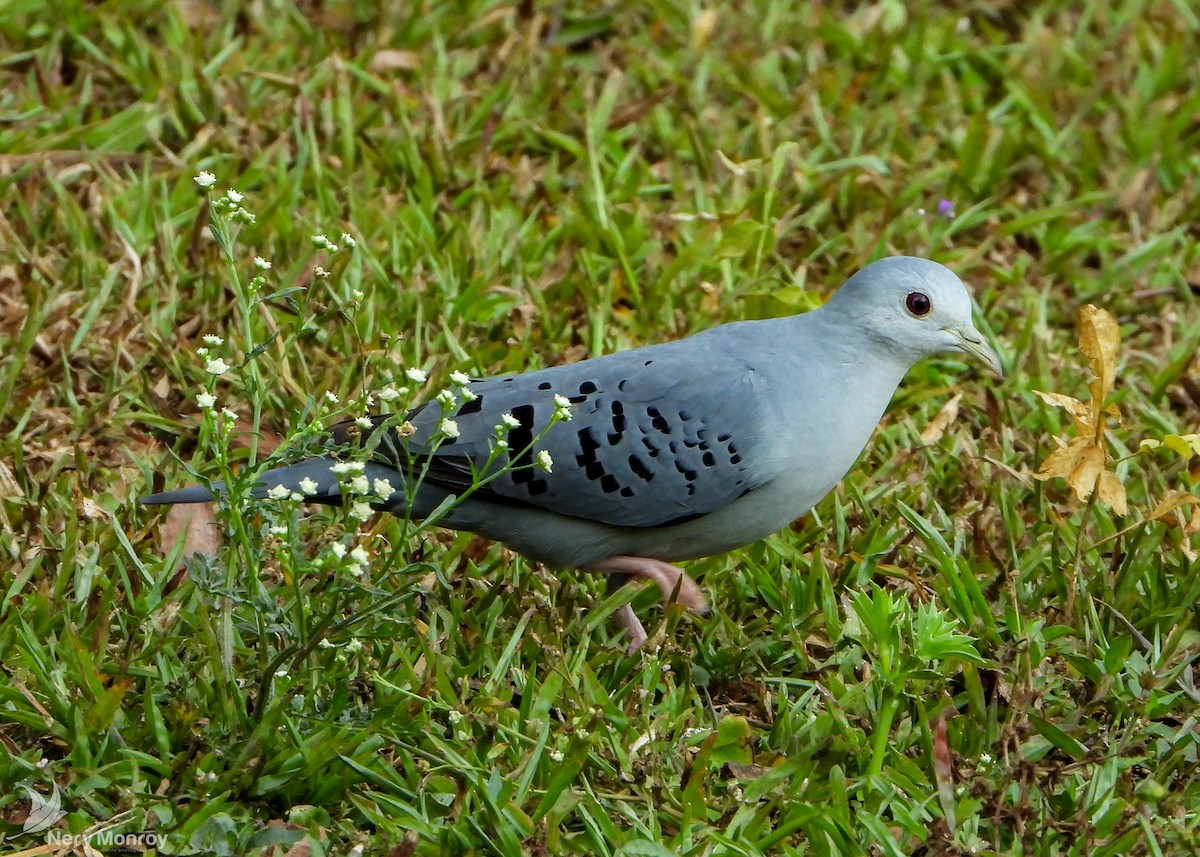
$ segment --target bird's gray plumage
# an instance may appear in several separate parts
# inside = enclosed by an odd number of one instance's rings
[[[727,324],[683,339],[508,377],[471,381],[472,399],[446,408],[435,399],[406,415],[414,431],[402,440],[392,419],[373,436],[368,478],[387,477],[398,490],[378,507],[422,517],[450,495],[463,494],[480,472],[489,478],[438,522],[445,526],[479,533],[556,567],[599,568],[621,556],[670,561],[704,556],[748,544],[789,524],[829,492],[858,458],[908,368],[925,356],[958,351],[975,355],[999,371],[999,359],[971,324],[971,300],[958,278],[941,265],[922,259],[897,257],[873,263],[854,276],[821,308],[797,317]],[[257,496],[279,483],[295,491],[305,477],[319,483],[308,499],[331,503],[341,499],[331,457],[311,459],[263,474]],[[212,498],[204,488],[190,488],[143,498],[148,503],[195,502]],[[404,474],[425,473],[411,510],[403,486]],[[552,423],[556,394],[571,400],[572,420]],[[501,429],[508,450],[488,461],[506,414],[518,423]],[[927,295],[933,307],[927,315],[911,311],[912,294]],[[533,466],[533,453],[545,450],[554,461],[550,473]],[[455,421],[459,435],[438,440],[438,427],[446,417]],[[334,436],[351,434],[343,423]]]

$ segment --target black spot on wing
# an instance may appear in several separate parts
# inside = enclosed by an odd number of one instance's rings
[[[619,443],[626,429],[627,421],[624,412],[624,405],[619,401],[614,400],[611,404],[610,408],[612,413],[612,424],[613,430],[608,436],[608,441],[610,445],[615,445]]]
[[[600,444],[596,439],[590,427],[586,427],[578,431],[577,437],[580,443],[580,453],[576,455],[576,461],[581,467],[597,461],[596,451],[600,448]]]
[[[666,419],[656,407],[650,406],[646,411],[651,420],[651,426],[656,430],[663,434],[671,434],[671,428]]]
[[[588,395],[597,392],[598,388],[594,382],[590,381],[584,381],[579,388],[579,394]]]
[[[549,391],[552,387],[551,382],[542,382],[538,384],[538,389],[544,391]]]
[[[527,485],[535,480],[536,475],[531,465],[533,464],[532,452],[534,413],[534,406],[527,404],[512,408],[512,416],[518,420],[519,425],[510,429],[507,436],[510,453],[519,452],[516,459],[512,461],[514,468],[511,477],[514,483]]]
[[[633,473],[644,481],[649,482],[653,480],[655,475],[653,471],[637,456],[631,454],[628,459],[629,466]]]
[[[698,475],[696,471],[691,469],[686,464],[676,459],[675,464],[676,470],[682,474],[686,481],[691,482],[695,481]]]

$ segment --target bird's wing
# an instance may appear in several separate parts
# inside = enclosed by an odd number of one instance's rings
[[[468,388],[476,398],[447,408],[434,400],[407,414],[414,431],[404,440],[392,424],[387,436],[377,442],[372,455],[410,473],[424,473],[424,481],[458,492],[468,489],[477,473],[489,477],[471,496],[547,509],[563,515],[625,527],[664,527],[707,515],[730,504],[765,481],[761,376],[746,360],[733,358],[722,347],[722,339],[700,335],[684,341],[642,348],[516,376],[472,381]],[[551,424],[556,394],[570,399],[572,419]],[[439,425],[445,419],[453,419],[459,435],[437,441]],[[537,466],[537,454],[544,450],[553,460],[549,473]],[[507,442],[507,449],[488,462],[498,438]],[[510,415],[517,425],[505,425],[503,416]]]

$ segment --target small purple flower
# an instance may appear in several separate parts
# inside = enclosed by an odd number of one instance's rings
[[[953,203],[949,200],[943,199],[939,201],[937,208],[939,214],[947,218],[953,218],[955,214]]]

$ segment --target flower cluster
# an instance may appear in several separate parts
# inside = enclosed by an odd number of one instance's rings
[[[340,244],[332,240],[323,233],[313,234],[310,239],[311,243],[316,247],[331,253],[336,253],[343,249],[348,250],[355,248],[358,245],[356,239],[347,232],[342,232],[340,238]]]
[[[215,211],[227,213],[232,220],[243,223],[252,224],[256,222],[256,216],[241,205],[245,195],[230,187],[226,193],[212,202],[212,206]],[[207,195],[217,183],[215,175],[206,171],[202,171],[193,178],[195,182]]]
[[[336,560],[340,562],[353,577],[362,577],[370,563],[370,555],[365,548],[359,545],[349,549],[339,541],[330,545],[330,550]]]

